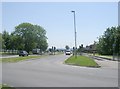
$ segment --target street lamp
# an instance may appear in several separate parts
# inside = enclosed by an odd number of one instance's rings
[[[114,37],[113,50],[113,60],[115,60],[115,56],[118,57],[119,60],[118,51],[116,50],[117,44],[116,45],[117,40],[117,32],[115,37]],[[116,56],[116,54],[117,54],[117,55]]]
[[[75,58],[77,58],[77,49],[76,51],[77,47],[76,38],[76,32],[77,34],[76,29],[76,20],[75,15],[75,11],[71,11],[74,15],[74,26],[75,38]]]
[[[114,42],[113,47],[113,60],[115,60],[115,48],[116,44]]]

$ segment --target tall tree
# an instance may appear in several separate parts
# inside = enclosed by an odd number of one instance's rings
[[[119,51],[120,47],[120,26],[117,27],[115,27],[107,28],[103,35],[100,37],[99,38],[99,42],[97,44],[97,50],[100,54],[111,55],[112,55],[114,51],[117,55],[119,53],[120,55],[120,49]]]
[[[36,45],[35,43],[36,48],[40,48],[42,50],[40,51],[45,51],[47,49],[48,45],[47,41],[46,38],[47,40],[46,34],[46,30],[40,26],[36,25],[34,25],[34,35],[36,42],[35,41]]]
[[[3,49],[6,50],[11,48],[11,41],[9,33],[7,31],[3,31],[2,36],[3,40],[4,39],[3,44],[3,46],[4,44]]]
[[[19,25],[15,27],[15,32],[14,30],[13,35],[17,36],[17,39],[20,39],[20,45],[19,43],[20,46],[19,47],[23,49],[21,50],[25,50],[29,53],[33,48],[39,48],[44,51],[45,50],[47,49],[47,44],[48,46],[47,41],[47,37],[45,36],[46,34],[45,28],[44,30],[41,26],[30,24],[32,23],[22,23],[20,24]]]
[[[4,43],[4,39],[2,37],[2,33],[0,33],[0,50],[2,50],[3,45],[4,47],[3,41]]]
[[[65,46],[66,50],[70,49],[71,48],[67,45]]]
[[[81,44],[77,50],[79,52],[81,52],[83,49],[83,44]]]

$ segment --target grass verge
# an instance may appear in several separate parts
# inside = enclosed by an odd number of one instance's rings
[[[100,67],[94,60],[85,56],[77,56],[77,58],[74,57],[76,56],[72,56],[66,60],[65,61],[66,64],[73,65],[81,66],[92,67]]]
[[[27,56],[23,57],[19,57],[9,58],[4,58],[0,59],[0,61],[4,62],[2,63],[12,62],[16,62],[24,60],[36,58],[40,58],[42,56]]]
[[[0,84],[0,89],[16,89],[7,85],[1,84]]]

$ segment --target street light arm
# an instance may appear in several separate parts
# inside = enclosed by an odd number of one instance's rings
[[[72,11],[70,12],[74,12],[76,11]]]

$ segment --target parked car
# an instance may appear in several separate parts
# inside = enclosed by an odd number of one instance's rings
[[[71,53],[71,51],[70,50],[66,50],[65,53],[66,55],[70,55]]]
[[[19,56],[28,56],[28,53],[25,51],[20,51],[19,54]]]

